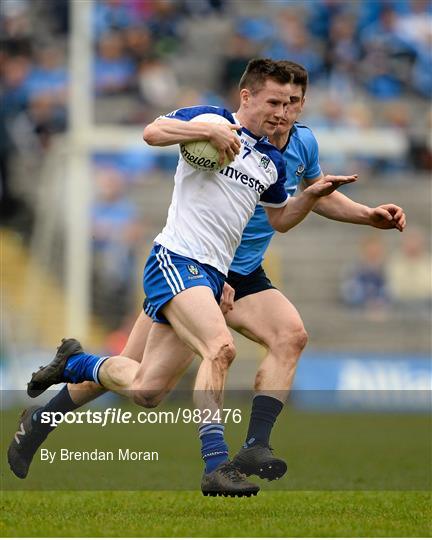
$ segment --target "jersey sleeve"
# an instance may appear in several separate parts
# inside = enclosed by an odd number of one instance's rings
[[[227,119],[234,124],[236,123],[233,116],[231,112],[223,108],[214,106],[209,106],[197,106],[187,107],[175,110],[165,115],[160,116],[159,118],[169,118],[176,119],[184,121],[189,121],[193,118],[200,115],[209,113],[216,114],[220,115]]]
[[[261,205],[266,206],[277,208],[285,206],[288,202],[289,196],[286,191],[284,185],[284,181],[278,179],[278,181],[270,186],[261,196],[260,201]]]
[[[319,150],[318,143],[315,137],[312,132],[308,128],[309,136],[307,142],[307,156],[308,158],[307,163],[307,167],[304,174],[304,179],[313,179],[317,178],[321,176],[322,172],[319,161]]]

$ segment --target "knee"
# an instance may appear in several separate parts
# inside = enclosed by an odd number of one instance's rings
[[[301,353],[306,346],[308,341],[308,335],[306,330],[303,325],[299,325],[299,327],[294,331],[293,336],[293,346]]]
[[[276,356],[285,359],[290,359],[296,362],[306,345],[308,340],[308,336],[303,324],[299,324],[294,327],[284,329],[278,332],[273,336],[269,347]]]
[[[218,366],[221,371],[225,371],[229,369],[230,366],[236,355],[236,351],[234,343],[231,336],[218,341],[211,347],[209,356],[210,360]]]
[[[144,390],[133,390],[133,399],[135,403],[145,408],[154,408],[158,406],[161,402],[163,398],[164,393],[160,391]]]

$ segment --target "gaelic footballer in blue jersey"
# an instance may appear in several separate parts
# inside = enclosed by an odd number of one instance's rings
[[[307,342],[307,336],[301,317],[293,305],[271,284],[261,265],[266,250],[274,232],[262,208],[258,206],[245,231],[229,273],[228,282],[235,290],[235,308],[226,315],[228,325],[264,346],[268,351],[259,368],[255,381],[256,396],[253,401],[249,426],[244,445],[234,459],[236,466],[244,473],[267,471],[266,478],[281,477],[280,471],[286,471],[286,463],[273,456],[269,448],[269,442],[271,431],[291,387],[300,355]],[[323,181],[324,177],[319,164],[318,144],[311,131],[305,126],[297,122],[304,106],[307,81],[307,72],[300,65],[290,62],[285,63],[294,75],[290,103],[272,141],[283,153],[286,165],[288,181],[286,185],[287,192],[291,195],[299,188]],[[351,223],[364,224],[378,228],[403,230],[405,226],[405,216],[402,209],[392,203],[372,208],[356,203],[335,190],[326,197],[320,198],[315,206],[314,211],[328,218]],[[266,422],[261,421],[265,410]]]

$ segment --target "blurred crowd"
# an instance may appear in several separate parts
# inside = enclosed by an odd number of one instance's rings
[[[319,107],[319,115],[311,115],[312,125],[367,125],[371,123],[409,129],[412,120],[406,101],[428,101],[432,94],[432,6],[427,0],[367,0],[360,2],[347,2],[343,0],[316,0],[309,2],[291,0],[239,2],[232,0],[95,0],[92,22],[95,54],[93,70],[95,100],[123,97],[121,110],[110,107],[103,108],[103,122],[142,123],[150,121],[159,113],[184,105],[202,102],[236,106],[236,85],[248,60],[255,56],[290,59],[302,64],[308,69],[312,86],[325,90],[325,108]],[[1,34],[2,107],[5,111],[7,128],[13,130],[17,117],[24,115],[43,145],[48,134],[65,130],[67,125],[66,96],[68,82],[67,61],[67,39],[69,32],[69,0],[3,0],[0,20]],[[211,34],[219,36],[217,51],[212,50]],[[381,115],[383,102],[392,104]],[[207,36],[200,35],[200,26],[205,28]]]
[[[432,163],[429,135],[432,128],[432,114],[429,107],[432,93],[432,4],[426,0],[312,0],[251,0],[95,0],[92,19],[94,56],[93,77],[96,122],[144,125],[160,114],[182,106],[207,103],[235,108],[237,104],[237,83],[249,59],[258,56],[292,60],[304,65],[310,73],[310,91],[303,121],[312,128],[348,128],[389,127],[405,135],[408,153],[390,162],[366,160],[372,171],[405,172],[412,169],[430,171]],[[16,186],[18,162],[29,163],[23,175],[32,184],[35,163],[42,159],[54,135],[67,131],[68,43],[70,28],[70,0],[2,0],[0,16],[1,45],[0,50],[0,163],[2,223],[11,224],[25,233],[32,229],[32,206]],[[112,327],[118,326],[130,307],[127,285],[141,232],[137,210],[128,196],[129,180],[155,169],[172,169],[177,159],[132,153],[94,156],[97,186],[93,214],[95,266],[94,275],[103,292],[94,298],[96,309],[102,313],[117,298],[125,298],[120,317],[112,321]],[[343,296],[349,305],[366,305],[370,289],[381,304],[405,299],[398,296],[392,283],[404,280],[402,270],[397,278],[385,272],[376,262],[380,257],[379,248],[372,243],[364,248],[364,269],[350,275],[344,283]],[[402,247],[400,255],[413,262],[415,249]]]
[[[382,235],[376,234],[363,238],[359,251],[358,259],[351,267],[347,269],[341,281],[341,297],[344,303],[352,308],[364,311],[369,316],[374,319],[385,318],[391,311],[400,310],[405,314],[422,313],[427,315],[432,310],[432,259],[428,246],[426,234],[422,228],[411,225],[398,239],[398,244],[391,249],[385,242]]]

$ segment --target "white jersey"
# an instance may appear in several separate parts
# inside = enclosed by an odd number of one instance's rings
[[[155,241],[177,254],[197,260],[201,263],[210,265],[226,275],[237,248],[241,240],[243,230],[254,212],[257,203],[274,207],[282,207],[287,204],[288,196],[284,186],[286,179],[285,166],[282,155],[265,137],[259,138],[243,127],[240,136],[242,149],[233,162],[219,171],[211,172],[198,170],[189,165],[180,155],[175,177],[175,185],[166,225]],[[203,113],[221,114],[233,124],[237,123],[233,114],[222,108],[206,106],[197,106],[177,110],[166,117],[187,121]]]

